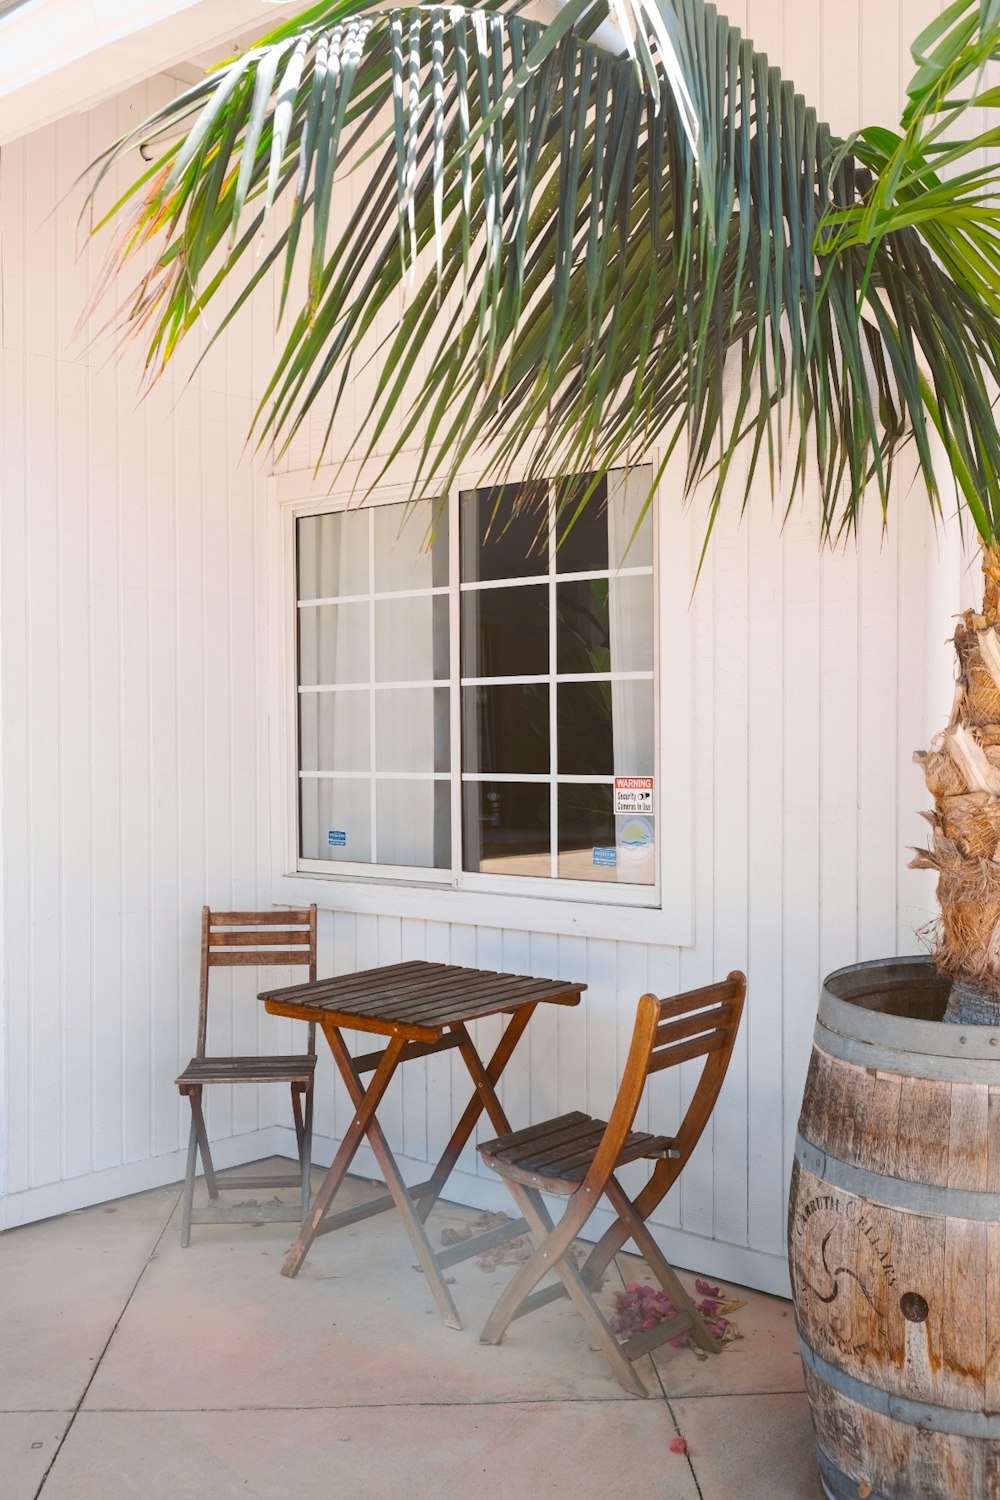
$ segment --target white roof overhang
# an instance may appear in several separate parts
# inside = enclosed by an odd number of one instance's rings
[[[0,0],[0,145],[62,117],[90,107],[155,73],[167,71],[196,54],[227,48],[250,30],[262,35],[309,2],[276,5],[270,0]]]

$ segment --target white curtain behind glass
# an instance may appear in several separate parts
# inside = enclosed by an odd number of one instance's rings
[[[609,629],[612,672],[652,671],[654,626],[652,577],[646,574],[630,577],[615,576],[620,567],[644,567],[652,565],[652,516],[647,512],[637,533],[633,535],[649,489],[651,472],[647,466],[626,471],[613,471],[608,475],[609,597]],[[652,679],[612,681],[614,771],[616,776],[653,775],[654,736]],[[653,881],[655,868],[654,843],[644,849],[633,819],[617,816],[618,881],[645,884]]]

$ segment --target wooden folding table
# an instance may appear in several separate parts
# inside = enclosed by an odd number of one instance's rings
[[[283,1264],[282,1275],[295,1277],[317,1234],[325,1233],[396,1207],[400,1213],[445,1324],[460,1329],[462,1324],[442,1272],[447,1267],[528,1230],[525,1221],[517,1221],[435,1253],[424,1224],[484,1109],[499,1135],[511,1130],[495,1088],[538,1003],[576,1005],[586,985],[423,961],[411,961],[260,993],[269,1013],[317,1023],[323,1033],[355,1107],[355,1115],[313,1202],[313,1207]],[[396,1070],[403,1062],[457,1048],[465,1063],[475,1089],[428,1181],[407,1189],[377,1118],[377,1109]],[[332,1214],[328,1211],[364,1136],[368,1140],[384,1176],[388,1192],[366,1204]],[[508,1023],[488,1063],[481,1059],[468,1029],[469,1022],[498,1014],[509,1015]],[[389,1038],[384,1048],[353,1058],[342,1034],[344,1030],[372,1033]],[[361,1077],[373,1074],[366,1089]]]

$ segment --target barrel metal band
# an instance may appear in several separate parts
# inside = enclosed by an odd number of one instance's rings
[[[859,1490],[859,1483],[832,1461],[817,1441],[816,1451],[823,1491],[826,1500],[858,1500]],[[872,1490],[869,1500],[886,1500],[885,1496]]]
[[[830,1029],[819,1019],[815,1029],[815,1044],[819,1049],[840,1060],[867,1068],[937,1081],[1000,1084],[1000,1053],[994,1058],[980,1058],[901,1051],[898,1047],[887,1046],[845,1035]]]
[[[800,1338],[800,1351],[804,1365],[822,1382],[840,1394],[875,1412],[900,1422],[934,1431],[973,1438],[1000,1440],[1000,1414],[939,1405],[892,1394],[846,1373],[823,1359]]]
[[[800,1163],[824,1183],[858,1197],[865,1198],[889,1207],[942,1218],[953,1218],[984,1222],[1000,1221],[1000,1193],[960,1189],[912,1181],[862,1168],[828,1155],[811,1143],[799,1132],[796,1137],[795,1156]]]

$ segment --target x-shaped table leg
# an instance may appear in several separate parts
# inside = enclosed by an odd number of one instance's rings
[[[509,1133],[511,1127],[496,1092],[496,1086],[535,1009],[534,1003],[518,1008],[511,1017],[488,1063],[484,1065],[477,1052],[465,1024],[460,1024],[450,1028],[459,1038],[459,1049],[473,1082],[475,1091],[455,1128],[452,1136],[425,1188],[418,1196],[418,1212],[422,1220],[426,1219],[442,1191],[484,1109],[499,1135]]]
[[[441,1315],[448,1326],[462,1328],[461,1320],[442,1274],[443,1266],[468,1257],[491,1245],[522,1234],[528,1227],[523,1218],[436,1255],[424,1224],[484,1110],[500,1135],[511,1129],[495,1088],[535,1008],[533,1003],[519,1007],[512,1015],[488,1063],[481,1060],[464,1023],[451,1028],[475,1089],[430,1180],[412,1195],[406,1187],[377,1118],[377,1110],[408,1044],[398,1037],[390,1037],[367,1089],[338,1027],[321,1021],[323,1032],[355,1107],[355,1116],[314,1199],[311,1212],[286,1257],[281,1273],[294,1278],[309,1250],[363,1140],[366,1136],[384,1177],[390,1195],[402,1218]]]
[[[282,1275],[295,1276],[365,1135],[381,1169],[389,1192],[400,1213],[443,1320],[449,1326],[461,1330],[462,1324],[453,1300],[439,1269],[423,1223],[414,1210],[413,1203],[376,1116],[376,1110],[397,1067],[406,1042],[397,1037],[391,1037],[367,1090],[338,1028],[324,1023],[323,1031],[354,1104],[356,1113],[323,1183],[315,1196],[312,1213],[289,1251],[282,1268]]]

